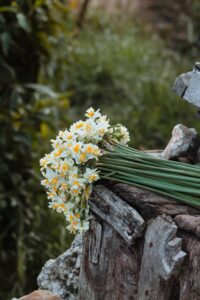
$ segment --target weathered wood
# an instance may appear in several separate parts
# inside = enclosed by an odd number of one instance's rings
[[[124,184],[108,183],[109,189],[102,186],[95,186],[93,197],[90,201],[94,218],[91,223],[89,231],[85,235],[82,263],[81,268],[79,292],[79,300],[182,300],[200,300],[200,240],[197,236],[199,233],[200,211],[172,200],[147,191]],[[141,215],[147,225],[147,229],[142,231],[142,236],[136,238],[134,244],[127,238],[128,226],[131,225],[132,211],[135,218],[136,210],[120,209],[126,207],[135,208],[140,212],[136,216]]]
[[[104,222],[100,224],[98,219],[94,219],[91,223],[90,230],[85,234],[82,263],[80,277],[79,295],[77,299],[82,300],[137,300],[137,285],[140,265],[141,251],[139,244],[134,246],[134,248],[129,248],[121,237],[111,226]],[[99,244],[99,250],[98,261],[93,262],[91,258],[93,257],[93,252],[96,252],[96,245]],[[97,240],[96,231],[100,225],[101,226],[101,236],[98,234],[98,242]]]
[[[124,200],[130,205],[136,208],[143,218],[147,220],[161,214],[165,213],[169,215],[174,216],[180,214],[184,214],[199,215],[200,211],[194,208],[190,207],[186,205],[180,204],[176,201],[170,198],[165,197],[158,195],[160,194],[153,193],[143,189],[134,187],[129,185],[120,183],[113,186],[113,190]]]
[[[193,235],[184,233],[186,234],[182,234],[183,242],[183,246],[185,250],[188,254],[185,261],[184,267],[181,274],[180,279],[180,293],[179,300],[200,300],[200,239]]]
[[[156,299],[163,300],[167,300],[171,299],[172,290],[167,288],[169,281],[175,273],[177,274],[180,270],[181,265],[186,254],[181,249],[181,238],[176,238],[177,227],[171,218],[165,218],[161,216],[158,216],[150,223],[147,229],[145,237],[145,241],[142,260],[140,275],[138,284],[139,288],[138,293],[138,299],[143,300],[143,299],[147,300]]]
[[[101,238],[102,228],[101,224],[95,221],[95,219],[94,218],[91,226],[91,230],[93,231],[92,239],[90,239],[89,252],[89,257],[90,261],[94,264],[97,264],[99,259],[100,250],[101,242]]]
[[[135,239],[141,236],[145,225],[145,223],[143,219],[136,210],[129,205],[125,202],[120,199],[116,194],[112,192],[107,188],[102,185],[99,185],[94,188],[93,196],[90,200],[91,211],[97,215],[103,220],[110,224],[120,235],[129,245],[133,244]]]
[[[90,229],[85,236],[83,255],[80,278],[79,300],[196,300],[200,300],[200,210],[190,207],[170,198],[164,197],[144,189],[138,188],[125,184],[106,183],[112,191],[102,186],[95,186],[92,200],[90,199],[91,210],[95,216],[90,225]],[[176,80],[174,88],[179,95],[200,109],[200,64],[196,63],[193,72],[182,75]],[[192,138],[187,140],[189,147],[185,147],[185,138],[186,134],[183,138],[183,144],[179,152],[174,154],[174,149],[168,147],[166,157],[178,157],[187,153],[190,157],[192,147],[193,161],[198,161],[195,156],[200,142],[194,147]],[[191,129],[190,131],[196,139],[195,132]],[[155,153],[151,154],[160,157],[161,153]],[[146,232],[144,230],[144,224],[148,224]]]
[[[200,216],[182,215],[177,215],[174,219],[175,222],[179,227],[180,228],[192,233],[193,233],[197,236],[200,237]]]

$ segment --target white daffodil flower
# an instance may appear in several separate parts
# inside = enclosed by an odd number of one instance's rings
[[[129,140],[129,134],[126,128],[119,124],[111,127],[107,116],[102,116],[99,110],[95,111],[91,106],[86,112],[87,119],[84,121],[80,120],[72,125],[69,130],[60,131],[55,139],[51,140],[53,150],[44,156],[40,161],[41,172],[45,179],[40,182],[47,189],[47,197],[49,200],[49,207],[60,213],[64,214],[68,223],[67,229],[74,233],[88,231],[90,218],[89,211],[89,207],[87,203],[92,191],[92,184],[99,179],[98,170],[92,167],[101,155],[102,156],[103,152],[99,145],[104,141],[105,135],[110,137],[112,141],[117,141],[126,144]]]

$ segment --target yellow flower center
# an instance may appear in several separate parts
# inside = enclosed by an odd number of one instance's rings
[[[69,169],[69,165],[66,163],[63,164],[61,169],[63,170],[61,171],[67,171]]]
[[[91,131],[92,127],[92,125],[90,124],[85,124],[85,127],[86,131],[89,131],[87,132]]]
[[[76,180],[74,182],[73,180],[73,185],[75,185],[79,187],[80,187],[80,183]]]
[[[105,129],[101,128],[100,130],[99,128],[99,134],[103,136],[105,133]]]
[[[80,144],[76,144],[73,148],[73,151],[77,154],[79,152],[80,148]]]
[[[74,218],[74,216],[72,215],[71,216],[70,214],[69,219],[71,222]]]
[[[80,122],[75,125],[76,129],[79,129],[83,127],[84,123],[82,122]]]
[[[87,114],[85,114],[89,117],[93,117],[95,113],[94,109],[92,108],[91,108],[87,110]]]
[[[56,151],[54,155],[57,157],[60,156],[63,151],[60,149],[57,151]]]
[[[94,153],[94,150],[92,146],[87,146],[86,151],[87,153],[92,154]]]
[[[56,195],[53,193],[49,193],[51,192],[47,193],[47,194],[49,198],[52,198]]]
[[[77,195],[79,193],[78,189],[72,189],[72,192]]]
[[[58,177],[57,179],[56,177],[51,180],[51,181],[53,184],[57,184],[58,182]]]
[[[52,208],[56,209],[60,206],[58,205],[60,204],[56,203],[52,205]]]
[[[93,174],[89,176],[89,180],[91,181],[95,181],[97,179],[97,175],[95,174]]]
[[[72,146],[72,144],[70,142],[68,145],[68,148],[71,148]]]
[[[85,162],[86,160],[86,153],[82,153],[79,158],[81,162]]]
[[[72,221],[71,222],[72,227],[76,227],[78,223],[78,222],[74,220]]]
[[[68,132],[67,137],[70,141],[71,140],[73,136],[71,135],[73,134],[69,133]]]
[[[61,177],[65,177],[66,175],[66,173],[65,172],[61,172],[60,175]]]
[[[68,185],[65,183],[64,183],[60,186],[64,189],[67,190],[68,189]]]

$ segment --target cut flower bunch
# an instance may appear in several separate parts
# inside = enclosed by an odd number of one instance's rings
[[[95,111],[93,108],[89,108],[86,113],[86,121],[81,120],[73,124],[68,130],[60,131],[55,140],[51,140],[53,151],[40,160],[40,164],[42,173],[45,178],[41,183],[47,190],[47,194],[49,201],[49,206],[58,212],[64,214],[69,225],[66,227],[73,233],[84,231],[88,229],[90,216],[89,211],[88,200],[92,190],[92,184],[100,178],[100,173],[96,167],[96,163],[104,153],[104,143],[108,143],[108,140],[124,144],[129,141],[129,135],[127,129],[120,125],[110,126],[108,118],[100,114],[99,110]]]
[[[51,153],[46,155],[40,161],[41,171],[45,179],[41,182],[47,190],[47,194],[49,201],[49,206],[60,213],[64,213],[66,220],[68,224],[67,228],[74,233],[86,231],[89,227],[89,222],[90,218],[88,200],[92,190],[93,183],[101,178],[126,183],[168,196],[190,205],[200,208],[200,167],[177,162],[159,159],[140,151],[134,149],[127,146],[129,140],[129,134],[126,128],[119,124],[111,127],[107,116],[102,116],[98,109],[96,112],[93,108],[89,108],[86,113],[86,121],[81,120],[73,124],[68,130],[60,131],[55,140],[51,140],[53,149]]]

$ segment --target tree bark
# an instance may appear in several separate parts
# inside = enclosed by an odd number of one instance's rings
[[[159,300],[200,300],[200,211],[172,200],[142,189],[137,188],[124,184],[109,184],[109,189],[102,185],[95,186],[90,202],[93,218],[89,231],[85,234],[79,288],[79,300]]]
[[[87,11],[87,10],[89,6],[90,0],[84,0],[80,8],[80,10],[78,16],[77,23],[77,25],[80,29],[83,25],[83,24]]]

